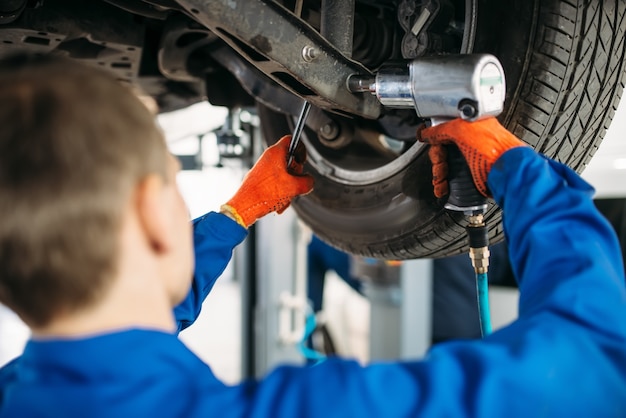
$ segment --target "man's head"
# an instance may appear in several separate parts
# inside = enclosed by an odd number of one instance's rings
[[[163,243],[159,236],[154,240],[149,232],[166,233],[183,224],[170,221],[165,211],[170,210],[173,216],[186,216],[175,182],[176,163],[168,153],[162,135],[155,124],[153,116],[131,92],[107,74],[65,59],[50,57],[17,56],[0,62],[0,144],[0,301],[14,310],[31,326],[43,327],[58,315],[67,315],[96,303],[105,294],[118,273],[121,229],[129,206],[136,206],[150,217],[156,212],[156,219],[140,219],[138,223],[147,227],[146,245],[159,254],[166,245],[169,252],[176,239]],[[146,193],[159,193],[169,188],[167,201],[144,199]],[[168,260],[175,275],[190,274],[191,266],[175,267],[175,260]],[[178,254],[183,264],[189,264],[189,254]],[[181,289],[173,289],[172,299],[181,299]],[[188,233],[183,231],[179,241],[187,246]],[[191,244],[181,252],[191,252]]]

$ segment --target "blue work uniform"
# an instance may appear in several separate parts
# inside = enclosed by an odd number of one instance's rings
[[[494,417],[626,417],[626,290],[620,250],[612,226],[597,212],[591,199],[592,188],[567,167],[538,155],[531,148],[517,148],[507,151],[494,165],[488,179],[489,187],[504,212],[504,222],[512,264],[520,288],[519,319],[482,340],[447,342],[435,346],[423,361],[391,362],[363,366],[350,360],[332,359],[310,368],[281,366],[259,381],[250,381],[231,387],[219,382],[208,368],[171,333],[137,329],[72,340],[30,341],[17,365],[13,380],[4,382],[0,417],[120,417],[143,416],[168,417],[307,417],[485,416]],[[226,248],[213,262],[224,265],[234,240],[222,243]],[[232,221],[211,214],[205,221],[215,221],[217,229]],[[189,321],[198,307],[192,299],[184,310]]]

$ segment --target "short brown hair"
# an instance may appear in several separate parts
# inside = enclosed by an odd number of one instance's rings
[[[20,55],[0,61],[0,301],[12,309],[30,325],[36,327],[46,326],[56,314],[75,311],[92,303],[105,291],[117,267],[118,239],[122,213],[135,184],[153,172],[166,177],[167,151],[163,137],[151,114],[131,92],[108,74],[82,64],[61,57]]]

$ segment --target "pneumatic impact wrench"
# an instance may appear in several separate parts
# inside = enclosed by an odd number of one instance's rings
[[[425,57],[416,59],[403,66],[383,68],[374,77],[354,75],[348,79],[348,89],[353,92],[369,92],[375,95],[383,106],[390,108],[414,108],[419,118],[430,119],[432,126],[458,117],[468,121],[474,121],[487,117],[499,115],[503,111],[505,94],[505,80],[503,68],[496,57],[486,54],[472,54]],[[452,211],[461,212],[468,216],[468,235],[472,264],[477,275],[479,306],[483,336],[490,332],[487,299],[487,274],[489,262],[488,233],[483,219],[487,206],[487,199],[476,189],[468,166],[457,146],[447,146],[449,195],[445,208]]]

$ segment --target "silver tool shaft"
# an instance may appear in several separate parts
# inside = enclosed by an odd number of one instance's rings
[[[295,151],[300,140],[301,134],[303,129],[311,107],[311,104],[306,100],[303,105],[302,109],[294,130],[289,146],[288,150],[287,169],[291,166],[294,157]]]
[[[471,121],[499,115],[503,110],[506,90],[504,71],[500,62],[495,56],[487,54],[470,54],[421,57],[404,64],[382,67],[373,78],[372,75],[351,75],[347,82],[348,89],[353,92],[369,92],[375,95],[385,108],[413,108],[419,117],[441,120],[459,118]]]

